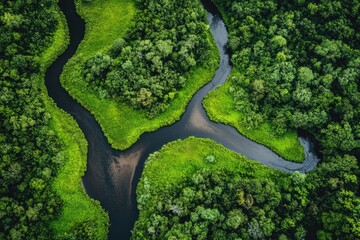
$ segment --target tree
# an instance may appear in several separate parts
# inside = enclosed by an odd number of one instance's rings
[[[349,151],[355,148],[355,147],[359,147],[359,141],[355,140],[350,123],[346,122],[342,124],[329,124],[326,129],[322,130],[321,132],[325,135],[323,143],[326,148],[330,150],[341,149],[339,150]]]
[[[148,106],[152,104],[153,100],[152,96],[152,92],[145,88],[141,88],[138,94],[138,96],[136,100],[139,105],[144,106]]]

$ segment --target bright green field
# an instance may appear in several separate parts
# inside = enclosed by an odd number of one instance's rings
[[[149,156],[148,160],[146,161],[143,173],[137,189],[137,196],[143,194],[145,178],[150,187],[150,191],[153,196],[167,188],[173,186],[187,178],[192,176],[197,171],[206,168],[214,171],[222,169],[237,173],[247,178],[267,179],[277,177],[286,176],[286,173],[265,166],[255,161],[247,159],[243,156],[232,151],[209,139],[190,137],[184,140],[178,140],[167,144],[159,151]],[[203,159],[209,155],[215,156],[215,163],[208,163]],[[144,213],[140,211],[140,216]]]
[[[57,158],[61,161],[62,165],[56,178],[53,183],[53,188],[63,201],[63,208],[59,217],[51,223],[56,235],[55,237],[64,237],[66,233],[71,231],[74,226],[86,221],[92,222],[96,227],[96,239],[107,239],[109,219],[107,215],[98,202],[88,197],[82,185],[81,179],[86,169],[87,143],[83,134],[75,121],[70,115],[59,109],[48,95],[44,82],[44,73],[49,66],[66,48],[68,41],[68,35],[66,23],[64,16],[57,9],[59,25],[54,35],[53,44],[44,52],[40,58],[42,65],[42,72],[38,77],[37,85],[41,90],[42,94],[42,98],[45,104],[46,111],[51,114],[52,118],[50,123],[50,127],[60,140],[63,147]]]
[[[209,117],[212,121],[228,124],[234,126],[240,133],[253,140],[268,147],[286,159],[297,162],[302,162],[304,159],[304,154],[303,149],[297,137],[297,133],[294,131],[288,132],[280,136],[274,134],[274,131],[270,123],[263,124],[257,129],[247,129],[240,121],[244,116],[243,114],[235,110],[233,100],[231,96],[228,92],[229,87],[231,84],[228,80],[226,83],[208,94],[204,100],[203,105]]]
[[[123,36],[132,24],[132,20],[136,11],[132,0],[96,0],[89,4],[82,3],[82,1],[78,1],[77,8],[86,23],[86,32],[85,37],[76,54],[66,65],[61,78],[62,83],[65,88],[70,94],[93,114],[103,129],[104,133],[112,147],[119,149],[125,149],[132,145],[139,137],[142,133],[156,130],[162,126],[168,125],[179,119],[189,101],[199,88],[212,79],[214,73],[218,65],[218,51],[212,38],[208,31],[208,40],[211,45],[211,53],[208,60],[205,65],[197,68],[186,76],[188,80],[187,84],[176,96],[168,109],[157,117],[151,120],[147,118],[144,111],[136,110],[124,103],[120,103],[110,99],[101,99],[88,87],[81,74],[82,64],[90,57],[94,55],[98,52],[103,51],[110,47],[115,40]]]

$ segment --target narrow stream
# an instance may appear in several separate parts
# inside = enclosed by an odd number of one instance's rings
[[[200,89],[191,100],[180,120],[173,125],[161,128],[151,133],[144,133],[137,142],[128,149],[123,151],[114,150],[108,143],[99,125],[91,113],[74,100],[60,85],[59,77],[65,64],[76,51],[78,45],[83,38],[85,27],[83,21],[76,12],[73,1],[59,0],[59,6],[66,16],[70,33],[70,44],[68,48],[50,67],[46,73],[46,84],[49,94],[54,100],[58,106],[73,116],[84,133],[88,143],[88,160],[87,171],[83,179],[83,184],[89,196],[100,201],[102,206],[109,212],[111,225],[109,239],[128,239],[131,235],[131,230],[138,215],[136,202],[135,189],[141,175],[145,161],[150,154],[158,150],[165,144],[177,139],[184,139],[190,136],[209,138],[236,152],[270,167],[288,172],[297,171],[308,172],[314,169],[318,161],[311,143],[308,139],[300,137],[300,141],[304,149],[306,158],[302,164],[286,161],[267,148],[248,139],[240,134],[232,127],[222,124],[211,122],[207,116],[202,106],[202,100],[207,93],[224,83],[231,70],[229,63],[229,56],[226,51],[228,33],[219,13],[214,5],[208,0],[204,0],[203,4],[208,12],[208,20],[219,51],[221,59],[219,67],[212,81]]]

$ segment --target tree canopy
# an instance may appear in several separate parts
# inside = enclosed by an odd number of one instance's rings
[[[62,204],[60,198],[54,193],[50,184],[54,178],[62,161],[62,157],[58,153],[61,144],[49,127],[49,121],[51,117],[45,110],[44,104],[40,96],[41,91],[36,82],[40,71],[39,56],[50,43],[57,24],[54,12],[54,2],[49,0],[30,1],[1,1],[0,6],[0,87],[0,176],[0,239],[32,239],[47,238],[51,232],[49,222],[59,214]]]
[[[182,1],[155,0],[157,1],[141,1],[137,2],[139,10],[135,17],[136,21],[125,39],[118,39],[106,53],[99,53],[87,61],[84,66],[84,77],[100,97],[109,97],[125,101],[136,108],[145,109],[149,117],[153,117],[165,110],[178,91],[189,80],[184,77],[190,70],[202,63],[209,51],[206,33],[206,14],[199,1],[192,1],[188,0]]]
[[[320,165],[310,176],[312,188],[310,196],[311,202],[308,207],[306,221],[314,224],[306,226],[309,238],[328,239],[336,238],[347,239],[356,239],[360,237],[359,228],[359,215],[357,211],[359,201],[358,162],[352,155],[359,153],[360,145],[359,125],[360,121],[359,89],[360,79],[360,32],[359,1],[316,1],[298,0],[287,2],[274,0],[260,1],[256,0],[246,1],[228,0],[216,2],[222,9],[226,9],[226,17],[230,33],[229,43],[232,53],[232,63],[235,69],[230,78],[231,84],[231,94],[236,107],[235,111],[239,111],[245,114],[244,123],[253,128],[257,127],[258,119],[273,123],[277,134],[282,134],[288,129],[302,129],[313,135],[319,146],[322,159]]]

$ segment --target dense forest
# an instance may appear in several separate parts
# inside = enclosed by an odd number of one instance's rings
[[[270,237],[274,239],[303,239],[306,234],[304,226],[305,208],[308,202],[308,191],[306,187],[305,175],[298,172],[287,177],[280,175],[275,179],[265,179],[247,178],[247,176],[232,172],[228,170],[221,170],[215,171],[204,168],[195,172],[192,176],[173,187],[159,192],[154,196],[147,198],[156,203],[150,210],[144,204],[150,204],[146,201],[140,202],[139,208],[146,208],[150,213],[144,218],[140,218],[133,234],[133,239],[244,239],[266,239]],[[209,161],[213,156],[209,155],[205,161]],[[142,194],[140,199],[146,198],[146,194]],[[145,183],[145,189],[150,187]],[[216,160],[223,161],[221,158]]]
[[[137,1],[138,12],[136,15],[134,25],[129,31],[125,38],[117,40],[107,53],[98,53],[84,64],[84,74],[85,78],[100,97],[109,97],[125,101],[134,107],[147,110],[149,117],[153,117],[165,110],[180,88],[188,81],[184,76],[191,69],[200,64],[206,57],[209,49],[205,30],[207,29],[205,11],[199,1],[184,0],[180,1],[159,0],[153,1]]]
[[[328,163],[322,164],[314,171],[307,174],[296,172],[289,174],[263,166],[231,151],[209,140],[192,138],[182,141],[174,142],[167,145],[160,151],[149,157],[137,190],[138,207],[141,212],[133,230],[132,239],[283,239],[359,239],[359,207],[360,201],[357,196],[359,168],[355,157],[347,155],[330,159]]]
[[[187,175],[180,181],[157,190],[151,186],[162,180],[145,170],[138,192],[140,217],[135,226],[133,239],[148,238],[193,239],[245,239],[360,239],[360,230],[359,161],[355,156],[359,157],[360,139],[359,85],[360,77],[360,24],[360,1],[312,1],[300,0],[288,2],[272,0],[264,1],[248,1],[220,0],[215,2],[222,11],[229,30],[229,45],[232,55],[231,59],[234,69],[229,80],[231,84],[228,92],[232,95],[236,110],[244,114],[243,124],[255,129],[265,122],[270,122],[275,126],[274,131],[280,135],[290,129],[301,129],[314,136],[314,140],[318,142],[322,160],[318,167],[312,172],[306,175],[296,172],[284,177],[269,178],[264,182],[260,176],[242,174],[225,170],[211,171],[203,170]],[[209,156],[202,160],[208,163],[223,160]],[[178,161],[179,156],[173,151],[173,162]],[[155,161],[151,161],[147,166],[151,169]],[[194,168],[198,164],[192,163],[190,169]],[[156,161],[163,161],[162,157],[157,157]]]
[[[273,0],[269,1],[249,1],[245,2],[223,1],[218,3],[225,9],[229,9],[228,17],[230,34],[229,45],[233,52],[232,62],[238,72],[234,74],[231,80],[233,84],[231,91],[238,110],[252,116],[246,119],[250,125],[256,127],[260,122],[269,120],[276,125],[276,131],[281,134],[287,129],[301,128],[313,133],[323,146],[323,151],[330,153],[340,152],[345,153],[360,147],[360,101],[359,83],[360,75],[360,32],[359,1],[296,1],[287,3]]]
[[[51,185],[61,161],[56,155],[59,151],[60,143],[48,126],[50,117],[45,111],[44,104],[40,96],[40,90],[36,82],[37,75],[40,71],[40,65],[38,57],[41,53],[52,41],[52,36],[57,24],[54,12],[54,1],[47,0],[39,1],[0,1],[0,8],[0,99],[0,190],[0,239],[7,239],[45,239],[52,233],[48,223],[57,216],[61,208],[60,198],[54,194]]]
[[[78,222],[82,217],[77,216],[63,220],[58,219],[64,213],[65,205],[69,205],[55,188],[55,181],[59,179],[59,174],[71,156],[66,156],[66,145],[71,143],[64,143],[57,130],[61,131],[61,136],[65,136],[64,129],[56,127],[54,123],[54,114],[62,119],[64,113],[54,112],[55,107],[46,96],[44,92],[44,74],[45,68],[62,49],[49,48],[54,45],[54,39],[64,42],[56,42],[55,46],[65,45],[64,39],[56,39],[55,34],[60,26],[58,10],[56,7],[57,1],[51,0],[34,1],[30,0],[24,1],[0,1],[0,138],[0,239],[49,239],[50,235],[52,239],[95,239],[99,225],[90,221]],[[73,194],[73,199],[66,200],[86,206],[91,205],[96,211],[96,205],[89,199],[84,197],[82,192],[74,192],[73,186],[70,181],[66,186],[61,186],[67,194]],[[60,232],[54,228],[56,222],[61,225],[61,221],[66,221],[68,227]],[[73,169],[72,176],[67,179],[77,175],[77,169]],[[97,219],[104,218],[98,214]],[[58,120],[68,121],[68,118]],[[83,213],[88,209],[82,209]]]
[[[246,113],[246,123],[255,128],[260,122],[269,121],[276,125],[275,131],[281,134],[287,129],[303,129],[315,136],[316,140],[320,142],[320,148],[323,158],[321,165],[312,175],[314,188],[311,192],[311,203],[307,210],[309,220],[322,239],[331,238],[354,239],[360,237],[359,186],[358,162],[346,154],[358,154],[360,145],[360,94],[359,90],[360,76],[360,24],[360,1],[311,1],[299,0],[291,2],[275,1],[229,1],[216,1],[222,9],[228,9],[226,15],[230,31],[229,44],[232,51],[232,63],[236,70],[230,80],[232,84],[229,90],[233,97],[237,111]],[[335,168],[345,173],[334,172]]]
[[[222,11],[228,27],[231,61],[234,69],[229,79],[231,86],[228,90],[236,106],[234,110],[245,114],[243,124],[255,129],[263,122],[273,123],[275,133],[280,135],[290,129],[301,129],[312,135],[319,146],[321,161],[315,170],[307,174],[296,172],[288,174],[262,166],[206,140],[194,139],[176,142],[151,156],[139,185],[138,196],[140,216],[133,230],[133,239],[328,239],[360,239],[360,189],[359,185],[360,125],[360,0],[333,1],[321,0],[316,1],[300,0],[289,1],[269,0],[262,1],[214,0]],[[56,0],[0,1],[0,228],[0,239],[47,239],[55,233],[49,224],[61,214],[64,203],[51,186],[65,160],[59,153],[64,146],[50,125],[52,116],[47,112],[38,81],[42,73],[40,56],[51,43],[58,23],[55,12]],[[109,98],[126,102],[135,108],[145,110],[150,119],[166,109],[179,90],[189,81],[184,75],[198,66],[208,57],[209,49],[206,33],[208,29],[205,12],[199,1],[136,0],[137,13],[132,27],[124,38],[118,40],[105,52],[97,54],[84,63],[82,73],[90,87],[102,98]],[[90,239],[96,236],[96,224],[86,221],[75,226],[72,232],[64,232],[58,238],[71,239]]]

